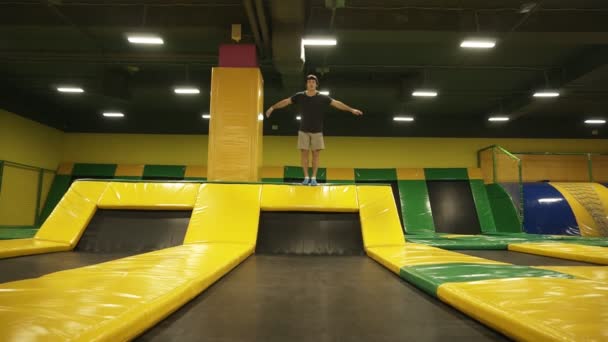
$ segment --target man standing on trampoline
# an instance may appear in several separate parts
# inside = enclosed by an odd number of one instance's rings
[[[324,149],[323,130],[323,124],[326,108],[331,106],[341,110],[350,112],[354,115],[358,116],[363,114],[360,110],[352,108],[341,102],[333,99],[329,96],[320,94],[317,90],[319,85],[318,78],[314,75],[308,75],[306,78],[306,91],[296,93],[291,97],[280,101],[269,108],[266,112],[266,117],[269,117],[275,109],[280,109],[292,104],[300,105],[301,115],[300,127],[298,133],[298,148],[301,152],[301,160],[304,177],[303,185],[317,185],[316,178],[320,151]],[[312,177],[309,179],[308,165],[309,167],[309,151],[312,151]]]

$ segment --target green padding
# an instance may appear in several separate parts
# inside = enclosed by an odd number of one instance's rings
[[[454,239],[444,239],[422,238],[413,238],[409,237],[406,241],[410,242],[423,244],[448,250],[508,250],[508,242],[485,240],[476,240]]]
[[[396,169],[392,168],[382,169],[367,169],[355,168],[355,181],[392,181],[397,180],[397,174]]]
[[[520,219],[517,211],[510,197],[500,184],[489,184],[485,186],[488,198],[490,203],[496,226],[496,231],[506,233],[520,233],[522,232]]]
[[[466,168],[425,168],[425,179],[428,180],[468,180],[468,172]]]
[[[32,228],[0,228],[0,240],[17,239],[31,238],[35,235],[38,229]]]
[[[140,180],[143,178],[139,176],[117,176],[113,178],[113,181],[130,180]]]
[[[61,199],[67,191],[70,186],[72,175],[56,175],[54,179],[48,194],[43,210],[42,210],[38,221],[40,224],[44,223],[57,204]]]
[[[207,180],[207,178],[205,177],[185,177],[184,180],[191,181],[201,181],[203,182]]]
[[[493,214],[483,181],[484,180],[470,180],[470,185],[475,203],[476,209],[482,232],[496,232],[496,225],[494,219]]]
[[[284,182],[283,178],[264,178],[263,177],[262,182],[267,183],[271,183],[280,184]]]
[[[143,177],[148,179],[153,178],[168,178],[183,179],[186,170],[186,166],[182,165],[145,165],[144,168]]]
[[[435,231],[435,228],[432,215],[427,188],[426,181],[422,180],[399,180],[398,184],[400,196],[403,221],[405,229],[408,234],[417,234],[427,232],[431,233]]]
[[[554,271],[538,269],[527,266],[507,265],[494,265],[467,263],[452,263],[450,264],[420,265],[416,266],[402,267],[400,271],[400,276],[407,281],[413,284],[430,295],[437,296],[437,290],[439,286],[445,283],[460,282],[469,282],[494,279],[533,277],[574,278],[570,275]]]
[[[339,184],[348,184],[352,185],[356,184],[354,180],[327,180],[326,183]]]
[[[95,164],[75,163],[72,172],[72,176],[85,177],[105,177],[112,178],[115,174],[117,166],[116,164]]]
[[[284,169],[284,179],[303,179],[304,175],[301,167],[291,166],[285,166]],[[323,181],[327,180],[326,179],[326,168],[319,168],[317,171],[317,179]],[[312,168],[309,168],[309,176],[312,176]]]

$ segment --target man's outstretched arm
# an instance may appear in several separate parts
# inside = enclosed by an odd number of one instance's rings
[[[330,104],[332,106],[340,110],[346,111],[350,112],[355,115],[360,115],[364,114],[360,110],[352,108],[340,101],[334,100],[332,100]]]
[[[270,107],[266,112],[266,117],[269,117],[275,109],[280,109],[292,104],[292,102],[291,98],[287,98],[285,99],[280,101]]]

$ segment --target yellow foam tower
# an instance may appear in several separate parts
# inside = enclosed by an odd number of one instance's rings
[[[259,68],[249,68],[217,67],[212,69],[211,92],[209,138],[208,148],[207,179],[211,181],[259,181],[261,173],[262,159],[263,96],[263,80]]]

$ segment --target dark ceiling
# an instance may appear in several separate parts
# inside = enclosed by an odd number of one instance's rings
[[[265,81],[265,107],[303,88],[303,75],[312,72],[319,74],[323,88],[331,89],[331,96],[366,112],[361,118],[330,110],[325,126],[327,135],[376,136],[608,138],[607,127],[584,125],[585,118],[608,118],[608,0],[546,1],[423,0],[399,1],[377,0],[269,0],[85,1],[68,0],[18,1],[5,0],[0,5],[0,107],[69,132],[168,133],[207,133],[209,123],[200,116],[209,110],[210,69],[217,64],[218,45],[230,42],[230,25],[238,22],[243,25],[243,42],[258,44],[261,68]],[[297,131],[294,108],[278,112],[263,124],[266,135],[292,135]],[[306,48],[306,63],[299,61],[301,36],[328,35],[337,37],[338,45],[332,48]],[[125,41],[126,32],[154,32],[164,37],[165,45],[158,47],[132,46]],[[483,51],[464,50],[458,46],[462,39],[476,36],[497,38],[497,48]],[[201,95],[183,98],[172,93],[172,86],[187,83],[200,86]],[[412,88],[438,88],[439,97],[431,99],[411,98]],[[69,83],[80,85],[87,91],[80,95],[59,94],[53,87]],[[533,99],[532,92],[541,88],[559,89],[562,95],[556,99]],[[125,119],[104,119],[100,113],[108,108],[125,112]],[[487,121],[489,114],[507,114],[513,119],[508,123],[492,124]],[[391,120],[397,114],[415,115],[414,123],[397,123]],[[535,5],[529,12],[521,11],[529,2]]]

